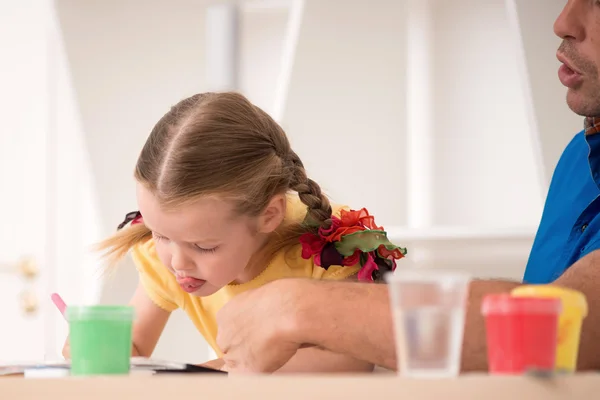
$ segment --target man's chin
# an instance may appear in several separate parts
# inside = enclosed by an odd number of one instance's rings
[[[566,101],[569,108],[575,113],[581,116],[585,117],[596,116],[600,116],[600,96],[587,96],[579,89],[568,89],[566,97]]]

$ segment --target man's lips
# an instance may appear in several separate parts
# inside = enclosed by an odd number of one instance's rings
[[[582,73],[577,68],[573,67],[572,63],[561,53],[557,53],[557,59],[568,68],[574,72],[581,75]]]
[[[558,77],[561,83],[566,87],[572,89],[578,88],[581,84],[583,79],[583,75],[576,69],[571,64],[562,53],[557,53],[557,57],[562,64],[561,65],[558,70]]]

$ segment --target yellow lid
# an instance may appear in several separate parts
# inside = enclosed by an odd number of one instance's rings
[[[583,317],[587,316],[588,310],[588,306],[585,295],[579,291],[555,285],[524,285],[516,288],[511,291],[511,295],[516,296],[555,297],[560,298],[564,308],[575,308],[579,310]]]

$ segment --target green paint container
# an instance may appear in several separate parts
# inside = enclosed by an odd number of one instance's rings
[[[130,360],[132,348],[132,328],[134,317],[134,308],[127,306],[111,306],[100,305],[96,306],[67,306],[67,319],[69,323],[69,335],[71,355],[71,375],[76,376],[103,375],[119,375],[128,374],[130,369]]]

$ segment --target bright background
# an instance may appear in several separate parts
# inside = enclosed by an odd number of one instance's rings
[[[0,361],[57,358],[68,328],[48,300],[48,294],[58,290],[69,303],[127,302],[138,280],[129,260],[111,278],[103,277],[97,257],[88,251],[90,245],[114,231],[126,212],[136,209],[132,171],[138,154],[153,125],[174,103],[194,93],[210,90],[239,90],[281,122],[310,174],[336,201],[369,209],[397,243],[409,247],[409,258],[399,264],[465,269],[477,276],[521,279],[553,169],[567,141],[582,128],[582,119],[570,112],[565,103],[565,91],[558,81],[555,53],[559,43],[551,28],[565,1],[556,0],[251,0],[234,2],[191,0],[1,0],[0,7],[0,181],[3,190],[0,199],[0,290],[2,330]],[[211,357],[207,346],[181,312],[174,313],[154,355],[158,358],[199,362]],[[24,256],[31,256],[40,273],[28,279],[16,268]]]

